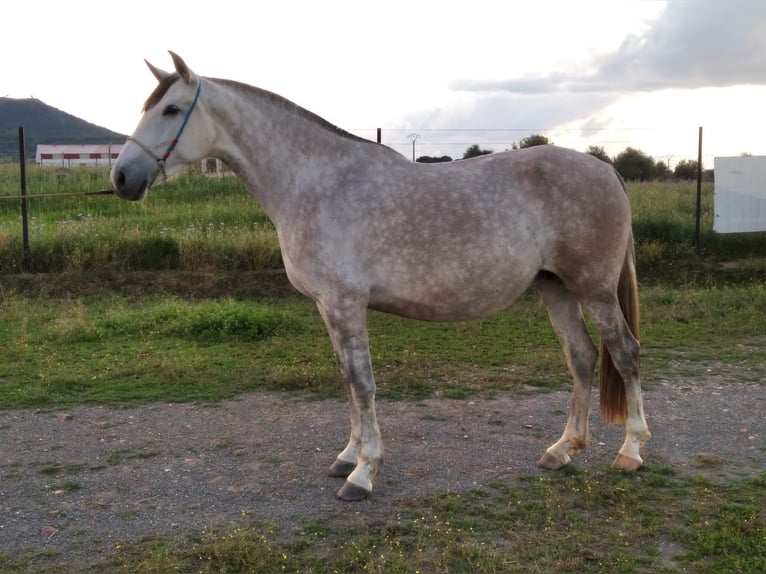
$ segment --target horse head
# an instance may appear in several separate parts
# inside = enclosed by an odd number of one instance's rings
[[[215,135],[215,130],[200,98],[203,79],[196,75],[177,54],[170,52],[176,72],[167,72],[156,67],[147,61],[147,65],[159,83],[144,104],[142,117],[113,166],[110,176],[112,188],[120,198],[134,201],[143,199],[151,186],[160,177],[165,179],[177,173],[186,165],[203,159],[211,148]]]

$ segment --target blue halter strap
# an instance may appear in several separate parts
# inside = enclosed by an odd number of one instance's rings
[[[165,167],[166,161],[176,147],[180,138],[186,127],[190,117],[196,106],[200,96],[202,80],[199,77],[198,83],[193,101],[191,105],[186,113],[182,123],[177,133],[161,158],[157,156],[144,144],[132,136],[128,137],[128,141],[132,141],[138,145],[142,150],[157,161],[157,167],[147,187],[151,187],[155,182],[161,172],[164,182],[167,178]]]
[[[164,163],[175,148],[178,142],[198,101],[201,89],[201,79],[199,79],[193,102],[186,114],[180,127],[175,137],[161,159],[157,161]]]

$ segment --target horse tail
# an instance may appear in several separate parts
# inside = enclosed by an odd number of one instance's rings
[[[602,337],[601,346],[600,385],[600,401],[601,415],[605,421],[615,424],[624,424],[627,419],[627,406],[625,384],[614,364],[613,360],[606,347]],[[631,332],[635,338],[639,340],[639,308],[638,289],[635,264],[635,255],[632,229],[629,234],[622,268],[618,284],[618,299],[621,310]]]

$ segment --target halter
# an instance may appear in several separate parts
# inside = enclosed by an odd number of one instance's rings
[[[146,154],[157,161],[157,168],[154,172],[147,186],[148,190],[155,182],[159,174],[162,174],[162,182],[167,181],[167,176],[165,170],[166,161],[172,152],[176,147],[181,136],[198,101],[201,89],[201,79],[200,77],[192,104],[186,113],[182,123],[177,133],[166,150],[162,157],[158,157],[152,152],[150,148],[132,136],[127,137],[127,141],[131,141],[138,145]]]

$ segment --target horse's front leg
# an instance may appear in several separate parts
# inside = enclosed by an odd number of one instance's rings
[[[338,498],[347,501],[361,500],[372,492],[374,480],[382,465],[383,449],[375,411],[375,385],[371,362],[366,321],[366,305],[329,305],[325,303],[317,304],[331,338],[345,387],[349,397],[351,433],[348,445],[339,455],[328,471],[331,476],[347,477],[346,482],[337,492]]]

